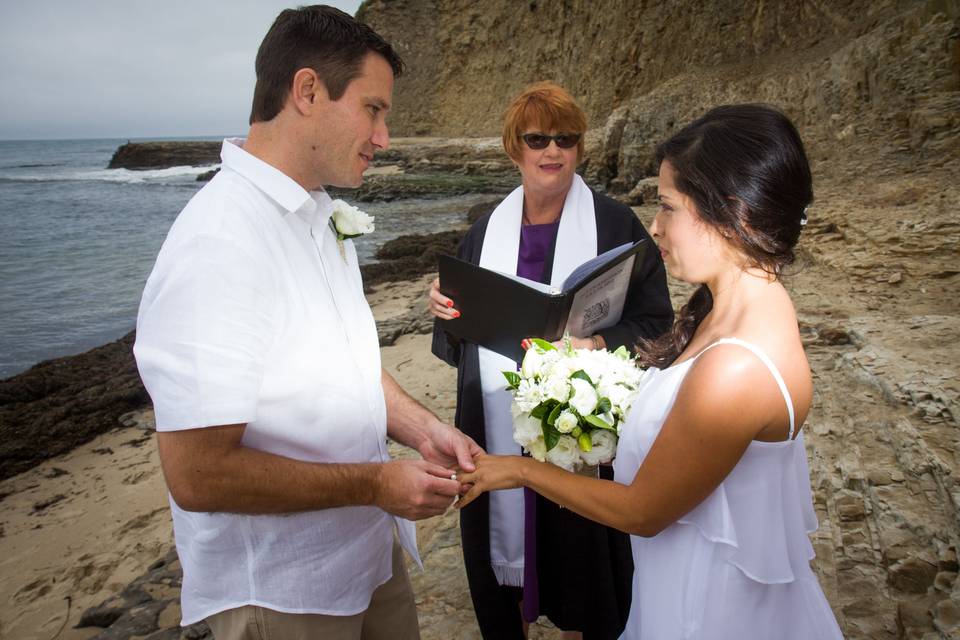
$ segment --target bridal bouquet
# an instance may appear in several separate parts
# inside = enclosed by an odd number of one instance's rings
[[[503,371],[513,396],[514,441],[537,460],[546,461],[573,472],[583,464],[592,465],[611,461],[615,454],[619,429],[629,410],[634,394],[640,387],[645,372],[638,368],[625,348],[620,346],[616,351],[558,348],[544,340],[534,339],[523,359],[520,372]]]

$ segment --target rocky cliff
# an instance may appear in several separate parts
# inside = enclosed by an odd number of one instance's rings
[[[530,82],[551,78],[568,88],[586,110],[592,130],[585,172],[595,181],[617,190],[628,190],[652,170],[651,149],[665,134],[714,105],[732,102],[761,101],[778,105],[796,120],[808,139],[821,140],[873,135],[914,152],[930,149],[937,152],[960,131],[960,5],[954,0],[854,0],[782,2],[727,0],[660,2],[616,0],[513,1],[427,0],[367,0],[357,14],[393,42],[408,63],[408,73],[397,83],[392,128],[397,135],[485,136],[498,134],[502,113],[510,98]]]

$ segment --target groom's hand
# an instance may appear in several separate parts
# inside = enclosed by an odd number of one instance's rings
[[[418,460],[395,460],[383,464],[376,484],[374,504],[389,513],[412,520],[417,520],[443,514],[460,493],[460,484],[452,470],[430,462]]]
[[[473,460],[477,455],[484,454],[484,450],[469,437],[458,429],[444,423],[437,421],[417,449],[425,460],[447,467],[455,467],[467,471],[473,471],[475,468]]]

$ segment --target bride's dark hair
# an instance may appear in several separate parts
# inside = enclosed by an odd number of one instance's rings
[[[800,136],[791,121],[777,109],[759,104],[721,105],[691,123],[658,146],[656,153],[658,166],[667,160],[674,169],[676,189],[692,200],[699,219],[711,226],[745,255],[750,266],[758,267],[779,278],[783,268],[795,260],[794,250],[806,215],[805,210],[813,199],[811,172]],[[701,285],[682,308],[671,330],[656,340],[640,340],[638,361],[644,366],[665,367],[672,363],[688,345],[697,327],[712,308],[712,296],[706,285]]]

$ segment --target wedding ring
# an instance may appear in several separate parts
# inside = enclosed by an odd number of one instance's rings
[[[457,477],[456,473],[452,473],[450,477],[451,480],[456,480],[457,478]]]

